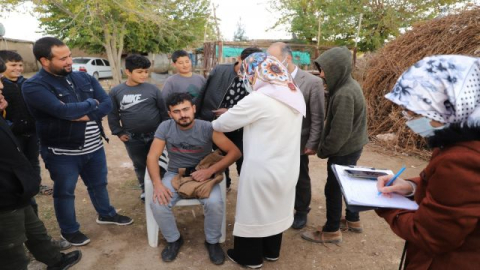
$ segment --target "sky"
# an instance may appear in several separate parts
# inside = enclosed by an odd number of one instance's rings
[[[220,21],[220,31],[224,40],[233,40],[234,33],[237,28],[237,23],[240,19],[245,28],[245,35],[250,39],[289,39],[290,35],[284,30],[273,30],[267,31],[275,22],[280,15],[269,11],[270,7],[268,0],[211,0],[211,2],[217,6],[216,14]],[[15,39],[34,41],[42,37],[39,26],[39,23],[32,15],[23,13],[2,14],[0,21],[5,27],[5,37]]]

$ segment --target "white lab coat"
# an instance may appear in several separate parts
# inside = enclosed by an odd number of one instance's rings
[[[215,131],[228,132],[244,127],[243,140],[244,150],[244,160],[238,185],[238,190],[235,221],[233,235],[241,237],[266,237],[278,234],[286,230],[292,225],[296,184],[298,179],[300,158],[299,152],[301,136],[302,115],[283,103],[261,93],[254,91],[212,123]]]

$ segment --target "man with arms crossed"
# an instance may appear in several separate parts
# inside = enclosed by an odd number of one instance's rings
[[[36,58],[41,64],[42,68],[38,73],[23,84],[22,90],[27,106],[36,120],[36,127],[41,146],[40,153],[54,183],[54,206],[62,237],[73,245],[79,246],[88,244],[91,240],[80,231],[80,226],[76,219],[75,208],[75,190],[79,175],[86,185],[92,203],[98,214],[97,223],[104,224],[129,225],[134,221],[128,217],[119,215],[110,203],[107,187],[107,165],[102,139],[104,135],[101,120],[113,107],[110,99],[101,86],[93,77],[83,72],[72,72],[72,59],[70,50],[62,41],[53,37],[45,37],[36,41],[33,47],[33,52]]]
[[[240,151],[223,133],[214,131],[210,122],[194,119],[195,110],[190,93],[173,93],[167,99],[168,113],[172,119],[162,122],[158,128],[147,159],[147,166],[154,188],[153,201],[150,202],[153,214],[167,243],[161,255],[163,261],[169,262],[175,259],[182,244],[183,240],[178,230],[172,210],[175,204],[181,199],[172,186],[171,181],[178,173],[179,168],[195,167],[200,161],[212,151],[212,142],[227,154],[219,161],[208,168],[195,171],[191,175],[194,180],[201,182],[209,179],[214,174],[222,171],[238,159],[241,155]],[[213,188],[208,198],[200,200],[204,208],[205,218],[204,227],[206,238],[205,245],[209,253],[210,260],[215,264],[223,264],[225,257],[224,253],[218,242],[222,234],[221,230],[224,212],[221,191],[218,183]],[[158,162],[159,158],[166,145],[169,155],[168,171],[161,180]]]

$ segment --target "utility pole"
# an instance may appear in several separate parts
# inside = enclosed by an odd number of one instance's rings
[[[218,19],[216,15],[216,7],[213,3],[212,6],[213,14],[213,18],[215,26],[217,38],[220,42],[221,38],[221,34],[219,28]]]
[[[319,16],[318,21],[318,27],[317,42],[317,48],[321,47],[320,46],[321,32],[322,21],[322,18],[323,17]]]
[[[363,17],[363,13],[360,14],[359,22],[356,35],[355,42],[354,52],[353,59],[353,65],[355,68],[356,63],[357,49],[357,45],[359,37],[362,21]]]
[[[213,3],[212,5],[213,13],[217,37],[218,51],[218,58],[217,62],[220,63],[222,62],[223,56],[223,43],[221,39],[221,34],[219,29],[218,20],[216,14],[216,7]],[[215,49],[213,53],[214,55],[215,53]]]

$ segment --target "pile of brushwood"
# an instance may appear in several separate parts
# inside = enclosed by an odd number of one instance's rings
[[[419,136],[411,132],[406,125],[401,113],[402,109],[395,105],[384,97],[386,93],[390,92],[401,74],[416,62],[427,56],[443,54],[456,54],[480,57],[480,7],[472,10],[463,11],[457,14],[435,19],[415,25],[410,31],[390,42],[373,55],[369,55],[366,65],[360,67],[366,71],[361,74],[362,85],[368,106],[368,123],[369,135],[373,140],[377,140],[401,152],[420,155],[425,157],[429,155],[426,145],[426,141]]]

